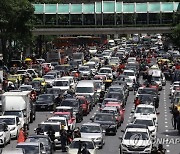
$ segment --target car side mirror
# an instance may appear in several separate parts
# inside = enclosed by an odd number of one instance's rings
[[[161,114],[159,113],[161,112],[156,112],[157,115]]]
[[[102,132],[105,133],[106,133],[106,129],[105,131],[104,128]]]
[[[126,131],[122,130],[120,131],[123,133]]]

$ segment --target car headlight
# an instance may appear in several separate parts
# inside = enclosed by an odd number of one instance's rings
[[[16,127],[13,127],[9,130],[11,131],[16,129]]]
[[[96,140],[103,140],[101,139],[103,138],[100,137],[96,138]]]
[[[116,126],[117,125],[112,125],[108,128],[115,128]]]

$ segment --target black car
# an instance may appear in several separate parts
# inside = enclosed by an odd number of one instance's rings
[[[83,119],[83,110],[79,99],[75,98],[67,98],[63,100],[61,104],[61,106],[68,106],[73,107],[73,111],[76,116],[76,120],[77,122],[81,122]]]
[[[48,154],[52,154],[54,150],[54,146],[53,143],[50,138],[46,135],[30,135],[32,136],[28,136],[28,139],[27,137],[26,142],[39,142],[43,144],[47,153]]]
[[[92,122],[98,123],[101,124],[101,125],[104,131],[105,129],[107,135],[109,133],[114,133],[112,134],[116,135],[117,129],[117,124],[116,119],[114,114],[108,113],[97,113],[92,119],[91,117]]]
[[[106,98],[113,98],[118,100],[116,101],[123,103],[121,104],[125,104],[126,100],[125,101],[125,97],[122,93],[116,92],[109,92],[106,96]]]
[[[155,103],[155,108],[158,108],[159,106],[159,93],[157,89],[153,88],[144,88],[138,92],[140,93],[138,94],[151,94],[153,96]]]
[[[54,102],[55,98],[53,94],[43,94],[39,95],[37,100],[36,103],[36,110],[53,110],[54,111],[56,107],[55,103]]]
[[[50,94],[52,94],[56,97],[54,98],[58,97],[59,94],[63,94],[63,91],[61,89],[57,88],[47,88],[47,92],[45,93]]]
[[[139,95],[138,96],[139,101],[140,99],[140,104],[146,104],[151,105],[155,105],[155,101],[152,95],[150,94],[141,94]]]

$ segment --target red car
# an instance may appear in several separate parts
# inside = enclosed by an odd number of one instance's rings
[[[159,86],[155,81],[151,81],[151,83],[147,83],[147,81],[145,81],[142,86],[143,87],[147,87],[148,84],[149,88],[155,88],[156,90],[160,90]]]
[[[89,113],[91,109],[90,106],[90,102],[88,101],[87,100],[85,96],[77,96],[77,97],[80,101],[83,111],[84,116],[85,115],[89,115],[87,114]]]
[[[62,117],[66,117],[66,118],[68,121],[68,127],[71,129],[69,130],[74,130],[76,126],[76,119],[71,112],[54,112],[54,116]]]
[[[124,117],[125,109],[121,106],[123,105],[118,102],[108,102],[108,103],[104,105],[107,107],[117,107],[119,111],[121,119],[121,123],[123,123],[124,119]]]

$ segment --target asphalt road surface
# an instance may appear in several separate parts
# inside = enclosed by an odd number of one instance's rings
[[[162,91],[160,91],[160,104],[159,109],[160,113],[158,116],[158,130],[157,135],[158,141],[160,141],[164,142],[164,147],[167,151],[166,150],[167,153],[176,154],[180,154],[180,136],[178,136],[177,132],[178,131],[173,129],[171,120],[172,116],[169,109],[170,105],[169,94],[170,88],[170,84],[168,81],[165,87],[164,86]],[[119,136],[123,135],[121,131],[121,130],[125,128],[127,124],[131,122],[133,114],[132,115],[131,111],[133,108],[134,93],[132,92],[131,91],[127,101],[125,115],[125,120],[123,124],[119,128],[117,133],[116,136],[105,136],[105,144],[103,148],[97,151],[97,154],[118,154],[119,152],[119,147],[120,143]],[[34,134],[34,128],[36,128],[38,124],[39,123],[45,120],[52,115],[48,112],[37,112],[36,121],[33,122],[30,126],[29,134]],[[98,108],[96,105],[91,113],[87,116],[85,116],[83,121],[76,126],[79,126],[85,122],[89,122],[91,117],[97,112],[98,112]],[[17,141],[12,139],[11,144],[10,144],[5,147],[6,148],[15,148],[17,143]],[[57,150],[54,154],[58,154],[62,153],[61,150]]]

